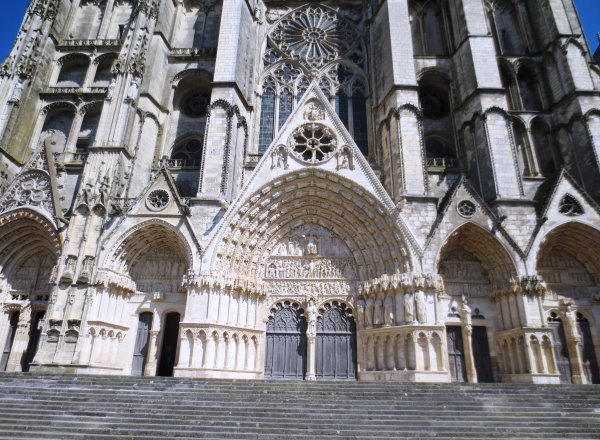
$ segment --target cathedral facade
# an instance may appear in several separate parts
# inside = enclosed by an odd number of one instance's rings
[[[592,60],[572,0],[358,0],[315,2],[264,0],[32,0],[10,54],[0,70],[0,370],[212,378],[445,382],[600,383],[600,69]]]

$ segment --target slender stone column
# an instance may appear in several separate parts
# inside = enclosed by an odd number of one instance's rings
[[[316,329],[317,315],[318,311],[313,298],[311,298],[308,303],[307,312],[308,323],[307,328],[307,370],[306,379],[311,381],[316,380]]]
[[[472,347],[472,332],[471,309],[468,305],[467,299],[463,297],[463,302],[460,313],[463,322],[462,331],[463,342],[468,383],[477,383],[478,381]]]
[[[147,357],[147,361],[144,370],[144,376],[155,376],[156,374],[158,350],[158,335],[161,330],[151,330],[149,333],[149,347]]]

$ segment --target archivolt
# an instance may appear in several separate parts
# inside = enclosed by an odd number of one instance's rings
[[[39,254],[50,254],[57,261],[61,252],[61,242],[54,226],[48,219],[30,209],[22,208],[3,214],[0,218],[0,271],[5,274],[11,271],[14,266],[18,266],[26,256]]]
[[[517,276],[515,265],[509,253],[491,233],[472,223],[466,223],[450,234],[446,242],[441,249],[438,258],[437,265],[441,262],[446,254],[457,249],[462,249],[474,255],[477,259],[481,261],[483,267],[487,270],[493,288],[502,288],[507,286],[511,278]]]
[[[556,251],[560,251],[568,253],[584,264],[589,273],[593,276],[595,282],[600,284],[600,231],[578,222],[570,222],[557,227],[549,232],[541,243],[537,254],[536,267],[540,267],[540,263],[547,252]]]
[[[188,262],[188,267],[192,267],[193,263],[193,257],[190,249],[184,237],[177,231],[173,227],[162,222],[153,221],[143,223],[128,232],[125,237],[111,254],[110,259],[106,263],[109,268],[121,274],[128,275],[131,268],[142,256],[154,248],[161,247],[166,247],[179,255],[182,260]]]
[[[302,170],[285,176],[263,187],[247,200],[226,226],[212,262],[212,272],[224,276],[259,280],[263,275],[265,261],[274,245],[290,231],[306,223],[318,224],[331,230],[346,242],[353,254],[358,266],[360,279],[366,280],[388,273],[403,271],[403,261],[407,258],[402,237],[393,217],[373,195],[353,182],[334,174],[316,170]]]

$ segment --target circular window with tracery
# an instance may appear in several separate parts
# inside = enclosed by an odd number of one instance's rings
[[[153,191],[148,195],[147,200],[147,206],[150,210],[155,211],[159,211],[164,209],[167,205],[170,199],[169,195],[166,191],[161,189],[158,189]]]
[[[302,160],[308,163],[313,164],[324,162],[330,158],[335,150],[337,143],[335,136],[331,129],[321,124],[312,123],[304,125],[295,130],[292,135],[292,150],[295,155]]]
[[[474,216],[476,212],[477,209],[475,204],[471,201],[467,200],[464,200],[459,202],[457,206],[457,210],[460,215],[465,218],[470,218]]]
[[[181,110],[186,117],[195,118],[199,118],[205,116],[207,112],[207,107],[209,103],[208,97],[200,90],[192,90],[183,96],[181,103]]]

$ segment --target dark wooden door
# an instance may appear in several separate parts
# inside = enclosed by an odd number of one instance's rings
[[[160,358],[157,375],[160,376],[172,376],[176,360],[176,355],[178,340],[180,317],[179,313],[174,312],[166,315]]]
[[[332,302],[324,305],[317,320],[316,355],[316,377],[327,380],[356,379],[356,325],[350,310],[343,304]]]
[[[303,311],[298,304],[286,301],[277,303],[271,311],[267,324],[267,341],[265,365],[265,377],[271,379],[303,379],[306,371],[306,322],[303,316]]]
[[[6,371],[7,366],[12,347],[16,332],[18,324],[20,312],[14,312],[10,315],[9,322],[9,326],[8,331],[3,350],[2,357],[0,360],[0,371]]]
[[[560,375],[561,383],[572,383],[571,369],[567,343],[563,324],[561,319],[554,313],[548,319],[548,323],[553,335],[553,349],[557,364],[557,368]]]
[[[40,325],[41,321],[44,317],[46,311],[38,311],[35,315],[31,325],[29,339],[27,348],[22,363],[22,371],[27,372],[37,352],[41,331]]]
[[[493,382],[493,374],[492,370],[487,331],[487,328],[483,326],[473,326],[472,341],[474,359],[478,382],[485,383]]]
[[[583,369],[589,383],[598,384],[600,383],[600,375],[591,332],[589,321],[579,313],[577,316],[577,325],[580,336],[581,334],[583,348],[582,355]]]
[[[143,375],[148,352],[149,342],[149,336],[152,325],[153,314],[150,312],[146,312],[139,315],[139,319],[136,340],[133,357],[132,370],[131,374],[139,376]]]
[[[449,363],[452,382],[466,382],[466,371],[463,340],[462,337],[462,328],[459,326],[447,326],[447,340]]]

